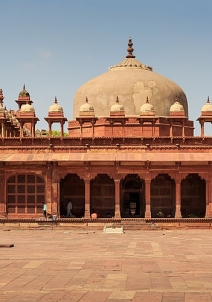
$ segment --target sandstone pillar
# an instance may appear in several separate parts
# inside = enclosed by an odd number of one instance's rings
[[[173,137],[173,124],[170,120],[170,137]]]
[[[6,213],[7,212],[6,208],[6,204],[5,187],[5,179],[4,172],[2,171],[0,171],[0,216],[6,217],[7,216]]]
[[[57,182],[53,182],[52,185],[52,204],[51,202],[52,210],[52,215],[57,215],[58,217],[59,213],[59,188],[60,184]]]
[[[212,216],[212,208],[211,193],[211,180],[206,180],[206,212],[205,217],[207,218],[211,218]]]
[[[183,119],[182,124],[182,137],[185,137],[185,121]]]
[[[48,214],[52,214],[52,171],[51,167],[48,166],[47,169],[48,169],[46,175],[46,200],[45,200],[47,207],[47,212]]]
[[[116,179],[114,180],[115,186],[115,218],[121,218],[120,209],[120,179]]]
[[[150,192],[150,187],[151,181],[152,180],[149,179],[145,180],[145,199],[146,205],[145,214],[145,218],[151,218],[151,204],[150,206],[151,201]]]
[[[175,214],[175,218],[179,218],[183,217],[181,215],[181,179],[180,181],[179,179],[175,181],[176,185],[176,203]]]
[[[85,184],[85,211],[84,218],[90,218],[90,179],[86,179],[84,180]]]
[[[202,121],[200,122],[201,128],[201,137],[204,137],[204,121]]]
[[[65,137],[64,136],[64,125],[63,127],[64,123],[65,122],[60,122],[61,130],[61,138]]]

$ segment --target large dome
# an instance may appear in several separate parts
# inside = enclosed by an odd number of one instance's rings
[[[74,99],[74,117],[78,116],[79,108],[83,104],[86,97],[88,97],[90,102],[95,108],[95,114],[97,117],[102,116],[109,116],[111,107],[114,103],[118,94],[120,100],[124,107],[126,115],[139,115],[140,111],[141,105],[145,104],[148,96],[149,101],[154,107],[156,116],[169,116],[170,108],[176,97],[183,106],[185,111],[185,115],[188,116],[188,107],[186,95],[178,85],[172,81],[158,74],[153,72],[151,67],[145,65],[138,61],[133,54],[133,42],[129,38],[128,49],[128,54],[125,60],[118,64],[109,68],[109,71],[92,79],[79,88],[76,92]]]

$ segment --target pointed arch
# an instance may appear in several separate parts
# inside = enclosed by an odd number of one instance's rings
[[[151,196],[150,200],[151,208],[151,217],[155,218],[170,217],[174,217],[175,209],[175,181],[171,178],[169,174],[159,174],[153,179],[152,180],[150,186],[150,192]]]
[[[97,213],[99,217],[114,217],[115,213],[115,184],[113,179],[107,174],[98,174],[93,178],[91,179],[90,186],[90,210],[91,214],[93,213]]]
[[[84,180],[80,178],[79,174],[73,173],[68,173],[60,182],[60,217],[66,217],[67,211],[67,205],[69,200],[71,200],[72,204],[72,212],[73,217],[78,217],[80,218],[84,216],[85,206],[85,187]]]
[[[206,209],[206,181],[197,173],[190,173],[182,180],[181,185],[181,209],[182,217],[205,217]]]
[[[145,215],[145,207],[144,186],[144,181],[140,178],[138,174],[127,174],[121,181],[120,186],[121,184],[121,216],[126,218],[129,217],[144,217]]]

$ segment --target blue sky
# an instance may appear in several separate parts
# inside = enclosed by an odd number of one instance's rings
[[[212,59],[212,0],[76,0],[0,0],[0,36],[1,40],[0,61],[0,86],[3,90],[5,98],[4,105],[9,109],[16,109],[18,105],[14,102],[25,83],[33,101],[36,113],[41,121],[36,125],[38,129],[47,128],[47,123],[43,120],[47,115],[49,106],[53,104],[55,95],[57,96],[59,104],[63,106],[66,117],[70,120],[73,115],[73,100],[75,92],[80,86],[90,79],[107,71],[109,67],[122,61],[126,55],[128,38],[132,37],[134,45],[134,53],[139,61],[152,67],[155,72],[167,77],[177,83],[186,93],[189,105],[189,118],[194,121],[199,117],[201,108],[205,103],[208,96],[212,98],[212,77],[211,73]],[[206,127],[206,135],[212,135],[212,125]],[[199,124],[195,123],[196,135],[200,134]]]

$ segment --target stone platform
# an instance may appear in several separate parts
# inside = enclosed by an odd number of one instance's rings
[[[191,229],[195,228],[202,229],[208,229],[212,228],[212,218],[151,218],[147,219],[143,218],[122,218],[118,219],[112,218],[87,219],[83,218],[60,218],[56,220],[45,220],[43,218],[39,219],[0,219],[0,229],[62,229],[79,229],[91,231],[92,230],[103,230],[103,228],[109,226],[114,225],[118,228],[123,227],[123,231],[132,230],[155,230],[164,229],[168,230],[177,229]]]
[[[39,219],[0,219],[0,229],[63,229],[79,229],[91,231],[92,230],[101,230],[105,227],[110,227],[108,226],[114,225],[118,228],[123,227],[123,231],[134,230],[154,230],[165,229],[169,230],[176,229],[191,229],[195,228],[202,229],[208,229],[212,228],[212,218],[151,218],[147,219],[143,218],[119,218],[121,219],[109,218],[90,219],[82,218],[60,218],[56,220],[51,220],[53,219],[46,220],[42,217]]]
[[[73,302],[77,301],[84,302],[197,302],[212,301],[212,241],[211,230],[190,229],[174,230],[163,230],[127,231],[123,234],[103,234],[102,230],[86,231],[79,229],[65,230],[35,229],[37,230],[10,229],[6,231],[0,230],[0,244],[7,244],[14,243],[14,247],[9,249],[0,249],[0,302],[11,301],[15,302],[30,301]]]

